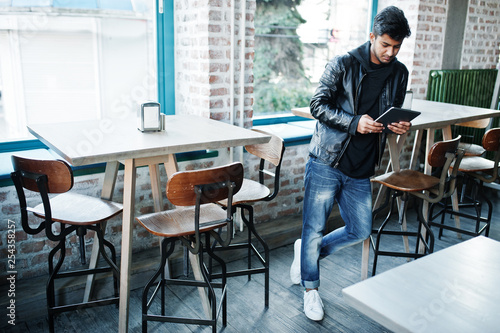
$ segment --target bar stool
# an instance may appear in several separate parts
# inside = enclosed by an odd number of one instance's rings
[[[251,275],[255,274],[264,273],[265,307],[269,307],[269,248],[266,242],[258,233],[255,227],[254,222],[253,203],[260,201],[271,201],[277,196],[280,186],[280,170],[285,148],[283,139],[271,133],[255,129],[253,130],[271,136],[271,140],[265,144],[249,145],[245,146],[246,151],[260,158],[259,165],[259,180],[257,181],[245,178],[240,191],[234,195],[232,205],[225,200],[218,203],[227,208],[231,205],[233,214],[239,207],[241,210],[241,217],[247,228],[247,242],[233,243],[226,247],[213,247],[214,251],[232,251],[240,249],[247,249],[247,268],[238,270],[228,271],[226,277],[241,276],[248,275],[248,280],[251,281]],[[262,265],[261,267],[252,267],[252,255],[255,255]],[[257,248],[252,242],[252,235],[261,246],[264,255],[261,254]],[[220,278],[221,275],[212,272],[211,277],[215,279]],[[248,211],[248,218],[244,212]]]
[[[439,228],[439,238],[441,238],[444,229],[472,236],[476,236],[482,233],[488,238],[492,214],[492,203],[484,194],[483,183],[491,183],[497,180],[500,157],[500,128],[489,129],[483,136],[482,145],[485,151],[494,152],[493,161],[480,156],[465,156],[460,163],[459,170],[464,175],[464,183],[470,184],[470,197],[462,193],[462,200],[458,206],[460,211],[454,211],[448,198],[438,203],[433,204],[430,209],[430,216],[429,225]],[[445,224],[445,215],[449,213],[452,217],[456,215],[465,218],[475,220],[474,231],[467,230],[459,226],[452,226]],[[482,215],[482,202],[486,202],[488,208],[486,217]],[[465,208],[473,208],[475,213],[468,213]],[[435,207],[440,207],[440,210],[435,214],[432,213]],[[439,216],[441,216],[440,222],[433,222]]]
[[[33,235],[44,230],[48,239],[58,243],[50,252],[48,260],[49,270],[49,278],[46,289],[49,327],[50,332],[54,332],[54,314],[101,305],[119,304],[118,289],[119,272],[116,262],[116,255],[114,246],[108,241],[104,239],[100,223],[106,221],[122,212],[122,205],[117,203],[89,196],[68,192],[73,186],[74,182],[72,170],[68,164],[61,160],[35,160],[16,156],[12,156],[14,171],[11,176],[17,192],[21,210],[21,221],[23,229],[26,233]],[[109,272],[113,273],[114,296],[92,301],[73,304],[56,304],[55,289],[55,279]],[[85,265],[85,248],[84,237],[88,230],[94,231],[98,238],[99,252],[107,263],[108,267],[101,267],[59,272],[66,255],[66,241],[74,231],[80,239],[80,247],[81,263]],[[25,189],[31,191],[39,193],[42,203],[33,208],[27,207]],[[35,216],[44,219],[36,228],[31,227],[29,223],[28,212],[32,212]],[[53,262],[55,254],[59,252],[59,258],[55,266]],[[59,223],[60,229],[57,234],[53,231]],[[105,251],[105,246],[110,250],[111,259]],[[49,199],[49,194],[56,194],[60,194]]]
[[[142,295],[142,331],[147,333],[147,321],[156,321],[213,326],[211,331],[216,332],[217,319],[219,313],[214,288],[222,288],[221,303],[223,326],[227,325],[227,312],[226,267],[224,261],[213,253],[210,242],[210,236],[223,246],[227,246],[231,239],[233,227],[232,213],[215,203],[226,198],[231,205],[233,194],[240,190],[243,180],[243,167],[241,163],[233,163],[225,166],[201,170],[179,172],[175,173],[168,179],[166,193],[168,200],[178,208],[170,210],[143,215],[135,219],[151,234],[162,237],[160,266],[146,285]],[[207,318],[166,315],[165,308],[166,301],[165,294],[167,285],[182,285],[207,288],[211,309],[211,318]],[[174,250],[174,246],[177,241],[188,248],[191,253],[198,256],[203,280],[165,278],[165,267],[167,260]],[[203,255],[204,251],[221,265],[222,273],[222,283],[213,283],[203,262]],[[159,290],[161,294],[161,314],[151,314],[149,310]],[[226,228],[226,234],[225,239],[216,231],[222,228]],[[149,291],[155,284],[156,286],[149,298]],[[205,235],[205,242],[201,239]]]
[[[433,252],[434,240],[433,234],[423,215],[421,201],[432,203],[438,202],[447,197],[451,196],[455,190],[458,168],[464,152],[458,149],[460,137],[452,140],[435,143],[431,148],[427,157],[429,165],[435,168],[442,168],[441,174],[439,178],[413,170],[394,171],[375,177],[371,181],[388,187],[388,192],[384,204],[373,212],[374,217],[388,206],[390,197],[392,198],[389,213],[378,229],[373,229],[370,238],[374,253],[374,259],[372,271],[372,277],[376,272],[378,256],[388,256],[412,258],[416,259]],[[380,250],[381,235],[393,235],[416,238],[415,253]],[[407,202],[411,196],[420,199],[415,207],[417,212],[418,222],[417,232],[406,230],[405,219],[407,206]],[[399,222],[402,230],[390,230],[386,229],[398,197],[402,199],[402,207],[400,207]],[[448,170],[454,160],[456,165],[448,177]],[[422,243],[424,249],[423,253],[419,250]],[[426,230],[424,238],[422,227]]]

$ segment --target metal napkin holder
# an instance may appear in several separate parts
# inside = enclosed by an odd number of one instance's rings
[[[161,113],[160,103],[154,102],[149,102],[141,104],[140,115],[140,123],[138,129],[142,132],[156,132],[165,130],[165,115]]]

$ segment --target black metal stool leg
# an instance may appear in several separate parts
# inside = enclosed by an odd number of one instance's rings
[[[251,275],[256,274],[264,273],[265,297],[265,306],[269,307],[269,260],[270,256],[269,251],[269,247],[266,242],[258,233],[253,222],[253,208],[251,205],[239,204],[237,206],[233,206],[233,214],[237,207],[241,208],[241,217],[247,229],[247,238],[246,242],[229,244],[227,247],[218,246],[216,241],[212,242],[211,250],[214,252],[219,251],[229,251],[235,249],[247,249],[247,268],[238,270],[227,271],[227,277],[240,276],[248,275],[248,280],[251,280]],[[221,277],[221,273],[213,273],[212,268],[213,266],[211,257],[208,258],[208,270],[210,277],[216,279]],[[262,267],[252,268],[252,256],[255,255],[262,265]],[[252,242],[252,240],[257,241],[263,249],[257,247]],[[245,214],[245,210],[248,210],[248,219]],[[264,253],[258,251],[260,250]]]
[[[110,267],[113,274],[113,278],[114,296],[117,297],[119,296],[119,282],[120,272],[116,263],[116,252],[114,246],[108,241],[104,239],[103,233],[99,225],[93,228],[98,238],[99,246],[99,251],[104,259]],[[109,248],[111,253],[111,259],[108,255],[105,250],[105,246]]]
[[[77,227],[76,232],[79,239],[79,247],[81,264],[84,265],[86,264],[85,249],[85,241],[84,236],[86,235],[87,229],[84,227]]]
[[[419,222],[419,226],[418,237],[421,238],[425,245],[425,253],[429,254],[433,253],[434,245],[435,238],[430,226],[426,221],[423,215],[423,200],[417,200],[417,206],[416,204],[417,214],[417,218]],[[422,238],[422,225],[426,230],[426,235],[425,239]],[[428,220],[430,219],[431,213],[429,210],[428,215]],[[416,253],[418,253],[419,249],[417,246]]]
[[[161,261],[159,267],[143,289],[142,298],[142,332],[147,333],[148,310],[158,290],[157,288],[153,293],[150,299],[148,301],[148,296],[149,290],[153,285],[158,277],[162,274],[164,274],[166,262],[168,257],[173,253],[176,239],[172,239],[164,238],[161,243]],[[165,303],[164,294],[162,297],[161,312],[164,317],[165,311],[164,307]],[[161,289],[164,290],[163,286],[165,284],[164,280],[160,280],[158,283]],[[167,252],[167,244],[171,244],[168,250]]]
[[[210,236],[207,232],[206,237],[206,250],[208,255],[216,261],[218,262],[221,268],[221,277],[222,289],[221,300],[222,316],[223,326],[227,326],[227,276],[226,278],[227,270],[226,265],[223,259],[216,255],[213,251],[210,245]],[[205,277],[207,282],[212,289],[210,282],[211,278],[204,264],[201,270]],[[217,322],[217,315],[215,311],[215,304],[216,306],[215,297],[213,293],[214,297],[212,305],[212,309],[213,319]],[[200,266],[203,263],[202,258],[200,258]],[[214,324],[213,328],[216,333],[216,325]]]
[[[250,226],[252,220],[253,222],[253,210],[250,206],[250,209],[248,209],[249,213],[249,221],[245,219],[244,208],[241,208],[241,216],[247,227],[247,241],[248,245],[247,252],[247,269],[250,270],[252,267],[251,263],[252,257],[252,251],[251,247],[252,241]],[[252,280],[251,279],[252,274],[249,272],[248,277],[248,281]]]
[[[376,267],[378,262],[378,258],[380,250],[380,242],[381,236],[385,227],[389,221],[392,215],[397,196],[398,196],[397,192],[393,191],[389,189],[387,193],[386,199],[383,205],[373,213],[374,216],[380,211],[386,207],[389,203],[389,199],[390,197],[390,208],[388,213],[385,219],[377,230],[375,230],[376,234],[376,239],[375,243],[373,247],[374,251],[374,260],[372,268],[372,276],[374,276],[376,272]],[[391,195],[392,192],[392,197]]]
[[[253,212],[253,207],[249,205],[240,205],[242,208],[242,218],[248,229],[249,236],[248,237],[248,257],[252,256],[252,250],[260,260],[264,267],[265,289],[265,306],[268,307],[269,305],[269,265],[270,267],[269,258],[269,247],[267,243],[258,233],[253,222],[254,215]],[[252,233],[262,247],[264,254],[264,259],[260,254],[255,247],[251,244],[251,237]],[[249,215],[248,219],[245,218],[243,212],[244,208],[248,211]],[[250,260],[248,269],[251,270]],[[251,274],[249,272],[249,277]]]
[[[54,312],[53,308],[56,306],[55,295],[55,281],[54,281],[57,276],[57,274],[61,267],[65,258],[65,237],[57,244],[57,246],[52,249],[49,254],[49,277],[46,289],[47,305],[48,313],[49,331],[52,333],[54,332]],[[60,250],[60,256],[54,268],[53,266],[53,261],[54,255]]]
[[[484,232],[484,236],[488,237],[492,213],[492,206],[491,202],[484,194],[482,182],[473,179],[468,182],[470,195],[464,195],[464,201],[459,203],[459,210],[453,210],[451,203],[451,198],[445,198],[439,203],[431,205],[428,223],[429,226],[434,226],[439,228],[438,239],[443,235],[444,229],[454,231],[460,234],[464,234],[472,236],[477,236]],[[472,220],[474,224],[474,230],[469,230],[462,227],[453,226],[445,223],[445,216],[449,213],[451,218],[457,216]],[[488,207],[487,216],[483,216],[483,202],[485,202]],[[435,205],[439,205],[443,207],[438,213],[434,214],[433,209]],[[441,218],[440,223],[434,221],[441,213]],[[473,209],[474,212],[467,211],[466,208]],[[485,225],[481,226],[482,222]]]

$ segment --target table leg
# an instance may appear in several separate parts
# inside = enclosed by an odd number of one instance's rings
[[[135,205],[136,169],[134,158],[125,161],[124,183],[123,206],[122,242],[121,247],[120,285],[119,319],[119,332],[128,332],[128,324],[129,304],[130,288],[129,283],[130,279],[131,263],[133,224]]]
[[[369,257],[370,241],[370,237],[363,241],[362,248],[362,254],[361,273],[361,280],[365,280],[368,276],[368,269]]]
[[[459,203],[458,194],[456,190],[452,195],[452,206],[454,211],[459,211]],[[453,139],[452,135],[451,126],[447,126],[446,128],[443,128],[443,136],[444,140],[449,140]],[[456,228],[460,228],[460,218],[458,215],[454,215],[455,225]],[[462,238],[460,233],[458,231],[457,233],[457,238],[461,239]]]
[[[151,186],[153,198],[154,211],[159,212],[163,210],[163,202],[161,186],[161,182],[159,174],[159,165],[157,164],[148,165],[149,169]]]
[[[429,129],[427,130],[426,143],[426,147],[425,152],[426,162],[424,165],[424,173],[428,175],[430,175],[432,171],[432,167],[427,163],[427,157],[431,148],[434,144],[435,136],[435,130],[433,129]]]
[[[152,190],[154,209],[155,212],[159,212],[163,210],[163,197],[161,187],[161,179],[159,173],[159,164],[149,164],[150,181]],[[170,263],[168,259],[165,268],[165,276],[170,279]],[[160,255],[161,257],[161,245],[162,237],[158,237],[159,245]]]
[[[392,171],[390,170],[399,171],[400,169],[400,165],[399,160],[400,152],[403,148],[404,143],[407,137],[407,134],[402,135],[398,136],[394,134],[389,134],[387,140],[388,141],[390,158],[386,169],[386,173]],[[378,193],[373,206],[374,210],[379,207],[385,195],[387,189],[383,186],[380,186]]]
[[[401,135],[398,140],[396,140],[397,136],[393,134],[388,136],[389,150],[391,164],[394,171],[400,171],[400,151],[401,151],[406,138],[408,134]],[[407,230],[406,217],[404,214],[405,206],[401,199],[398,196],[397,201],[397,205],[399,213],[399,219],[401,226],[402,232]],[[406,252],[409,253],[409,243],[408,236],[403,236],[403,244]]]
[[[418,158],[420,151],[421,143],[423,135],[424,130],[417,130],[415,136],[410,163],[410,169],[415,170],[417,166]]]
[[[118,160],[113,162],[108,162],[106,165],[102,191],[101,192],[101,198],[107,200],[112,200],[119,164]],[[89,264],[89,268],[92,269],[97,266],[97,262],[99,258],[99,241],[97,236],[94,236],[94,240],[90,259]],[[88,302],[93,292],[93,285],[95,277],[95,273],[87,276],[86,288],[85,289],[83,302]],[[104,234],[106,229],[107,221],[101,222],[101,228]]]
[[[428,175],[432,174],[432,168],[427,162],[427,157],[431,148],[434,144],[435,136],[435,129],[428,129],[427,131],[426,142],[426,146],[425,153],[426,161],[424,165],[424,173]],[[428,202],[424,201],[422,205],[422,213],[424,218],[426,218],[428,214]],[[420,244],[419,249],[419,253],[424,253],[425,249],[425,245],[424,244]],[[424,239],[426,238],[426,232],[425,228],[422,228],[421,234]],[[443,137],[444,135],[445,130],[443,128]]]
[[[195,255],[190,252],[189,253],[189,259],[191,266],[194,278],[197,280],[203,280],[203,277],[201,271],[200,265],[200,261],[197,255]],[[201,299],[201,303],[204,310],[206,316],[209,318],[211,317],[211,308],[207,293],[206,288],[202,287],[198,287],[198,291]]]

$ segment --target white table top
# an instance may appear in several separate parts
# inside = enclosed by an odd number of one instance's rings
[[[419,116],[412,121],[412,130],[431,128],[441,128],[449,125],[481,119],[491,117],[496,117],[500,116],[500,111],[491,109],[468,106],[446,103],[423,100],[417,99],[413,99],[411,110],[422,112]]]
[[[131,119],[111,120],[110,119],[50,124],[39,124],[28,126],[30,132],[74,166],[128,159],[156,156],[206,149],[213,149],[269,142],[270,137],[260,133],[202,117],[185,115],[166,116],[166,130],[161,132],[150,132],[142,133],[137,128],[138,122],[136,118]]]
[[[344,298],[348,304],[391,330],[398,332],[498,332],[500,327],[500,242],[481,236],[474,238],[395,268],[343,289]]]
[[[429,101],[417,99],[413,99],[411,109],[415,111],[420,111],[422,114],[413,120],[411,129],[415,130],[431,128],[440,128],[458,123],[491,117],[500,116],[500,111],[496,110],[453,104]],[[298,116],[314,119],[310,113],[309,107],[291,109],[292,113]]]

